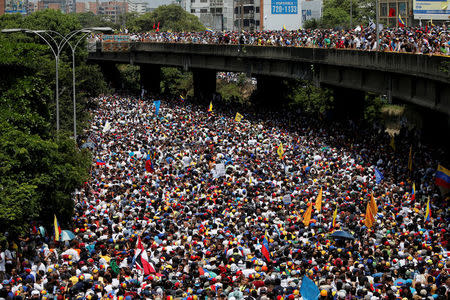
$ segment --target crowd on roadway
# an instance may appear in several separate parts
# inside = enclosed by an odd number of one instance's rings
[[[369,51],[377,51],[376,30],[370,27],[363,28],[359,27],[352,30],[314,29],[303,29],[292,31],[285,30],[277,31],[260,31],[252,32],[244,31],[240,32],[234,31],[171,32],[160,32],[134,33],[130,34],[131,41],[152,42],[180,43],[215,44],[233,44],[267,46],[332,48],[339,49],[353,49]],[[380,31],[379,50],[419,54],[450,55],[450,30],[444,25],[440,26],[384,28]],[[102,39],[99,34],[96,39]]]
[[[98,97],[98,106],[92,113],[89,142],[94,144],[91,178],[74,196],[75,205],[72,228],[76,238],[65,241],[55,241],[54,229],[32,231],[17,243],[11,242],[0,252],[0,299],[229,299],[308,299],[303,286],[311,280],[318,289],[318,299],[448,299],[450,285],[448,249],[449,231],[447,198],[442,197],[433,179],[438,160],[445,158],[445,152],[420,143],[415,136],[403,129],[393,142],[381,127],[361,128],[354,122],[328,123],[306,117],[296,112],[242,112],[243,119],[235,121],[235,111],[223,111],[215,104],[209,107],[193,105],[182,99],[161,99],[160,106],[152,101],[113,95]],[[378,211],[371,229],[364,222],[367,204],[373,194]],[[412,144],[412,173],[407,169]],[[313,206],[310,220],[305,222],[306,212]],[[429,218],[425,217],[428,198],[430,203]],[[321,207],[317,207],[319,193],[322,193]],[[375,168],[385,177],[375,176]],[[417,190],[412,193],[413,182]]]

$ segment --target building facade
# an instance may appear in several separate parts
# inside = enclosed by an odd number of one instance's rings
[[[28,6],[28,0],[0,0],[0,14],[12,14],[19,13],[24,15],[27,14]]]
[[[124,14],[124,13],[128,12],[128,3],[126,2],[110,1],[106,2],[101,2],[98,8],[97,14],[102,15],[106,18],[115,23],[118,23],[120,15]]]
[[[385,26],[390,27],[397,27],[399,23],[399,15],[401,18],[405,23],[406,26],[411,26],[415,24],[413,16],[413,0],[379,0],[379,22]]]
[[[180,4],[186,11],[195,15],[196,15],[205,26],[213,30],[224,30],[228,31],[233,30],[233,4],[234,0],[183,0]]]
[[[129,0],[128,3],[128,11],[130,12],[134,12],[139,14],[143,14],[147,12],[148,4],[147,2],[143,2],[131,1]]]
[[[235,30],[243,31],[258,31],[262,29],[264,21],[262,17],[263,13],[261,8],[263,8],[263,0],[239,0],[235,1],[234,10],[234,26]]]

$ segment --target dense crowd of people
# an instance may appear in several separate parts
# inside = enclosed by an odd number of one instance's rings
[[[376,31],[373,27],[359,28],[350,30],[316,29],[301,29],[294,31],[283,30],[279,31],[259,31],[253,32],[223,31],[181,32],[163,32],[131,33],[129,38],[133,41],[150,42],[181,43],[214,44],[226,44],[263,46],[308,47],[363,50],[368,51],[377,51]],[[444,24],[443,26],[409,27],[387,28],[380,30],[379,51],[389,51],[419,54],[450,55],[450,31]],[[101,35],[97,35],[95,39],[102,40]]]
[[[359,128],[355,123],[329,124],[305,117],[295,112],[245,113],[239,123],[235,119],[235,111],[221,111],[213,105],[212,110],[175,99],[163,99],[158,108],[150,101],[114,95],[97,98],[98,107],[93,111],[89,139],[95,146],[90,180],[74,194],[75,207],[72,228],[76,238],[65,241],[54,241],[53,230],[36,231],[1,250],[0,265],[0,299],[15,299],[302,299],[302,285],[309,277],[319,289],[318,299],[448,299],[450,285],[448,247],[448,198],[443,198],[433,180],[436,166],[445,153],[418,142],[415,136],[403,131],[395,139],[395,152],[389,145],[391,140],[381,127]],[[367,203],[373,193],[378,210],[373,227],[367,228],[364,222]],[[311,220],[305,224],[305,212],[316,203],[320,189],[323,193],[322,207],[312,209]],[[426,200],[430,199],[431,218],[425,220]],[[412,144],[412,173],[408,169],[408,154]],[[347,237],[333,237],[334,232],[346,231]],[[383,180],[375,177],[375,168],[383,174]],[[263,252],[265,238],[269,253]],[[412,194],[413,181],[417,190]]]

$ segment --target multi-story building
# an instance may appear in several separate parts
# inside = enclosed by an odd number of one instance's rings
[[[395,27],[399,26],[400,16],[406,26],[417,26],[421,24],[424,26],[431,23],[435,25],[450,21],[450,1],[448,0],[439,1],[433,0],[379,0],[380,23],[390,27]]]
[[[142,2],[132,1],[128,0],[128,11],[131,12],[135,12],[139,14],[143,14],[147,12],[148,4],[147,2]]]
[[[65,0],[42,0],[38,2],[38,10],[50,9],[59,10],[65,13],[67,12],[67,1]]]
[[[402,19],[406,24],[406,26],[412,26],[414,22],[413,13],[413,0],[379,0],[379,19],[380,23],[388,27],[397,27],[399,23],[399,15]]]
[[[0,0],[0,15],[5,14],[14,14],[16,13],[25,14],[27,13],[28,5],[28,0]]]
[[[183,0],[180,5],[187,11],[197,16],[204,25],[208,28],[215,30],[233,30],[233,19],[234,11],[233,0]]]
[[[235,30],[239,30],[252,31],[261,30],[263,23],[261,7],[263,7],[263,0],[238,0],[234,2],[234,26]]]
[[[76,2],[75,11],[77,13],[82,13],[87,11],[86,7],[86,3],[84,2]]]
[[[119,23],[119,16],[127,12],[128,12],[128,3],[126,2],[110,1],[106,2],[101,2],[99,6],[98,5],[98,9],[97,13],[104,16],[111,21],[115,23]]]
[[[87,2],[86,5],[86,10],[89,12],[91,12],[96,15],[98,12],[99,3],[98,1],[96,2]]]

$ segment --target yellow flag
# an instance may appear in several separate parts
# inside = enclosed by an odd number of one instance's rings
[[[316,212],[320,212],[322,203],[322,188],[321,188],[317,197],[315,204],[315,209],[318,211]]]
[[[447,10],[448,6],[448,3],[447,2],[443,2],[441,5],[441,9],[443,10]]]
[[[391,136],[390,145],[390,146],[395,152],[396,148],[395,145],[395,141],[394,136]]]
[[[281,160],[283,157],[284,152],[283,145],[281,142],[277,150],[277,152]]]
[[[209,105],[208,112],[212,112],[213,110],[212,100]]]
[[[312,210],[312,203],[310,203],[309,202],[308,207],[303,216],[303,224],[308,227],[310,222]]]
[[[60,241],[60,237],[61,231],[59,224],[57,220],[56,215],[54,215],[54,237],[55,235],[54,240],[56,241]]]
[[[240,122],[242,120],[243,116],[244,115],[239,114],[241,113],[236,112],[235,120],[236,122]]]
[[[375,215],[378,213],[378,210],[376,202],[373,196],[373,192],[372,191],[370,202],[369,202],[371,210],[374,216]]]
[[[364,223],[366,226],[366,227],[370,228],[374,225],[373,224],[375,221],[373,214],[370,208],[370,202],[367,204],[365,218]]]
[[[335,210],[333,214],[332,227],[334,228],[336,226],[337,210],[337,204]]]

